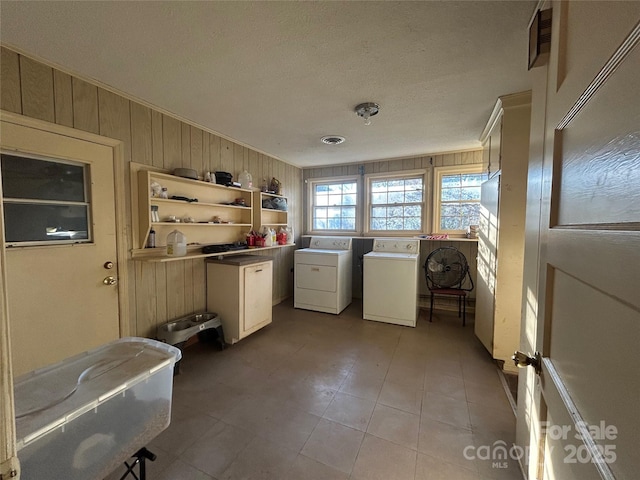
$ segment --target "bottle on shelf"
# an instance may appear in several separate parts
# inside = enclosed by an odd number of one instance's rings
[[[148,236],[146,248],[155,248],[156,244],[155,237],[156,233],[154,229],[152,227],[151,229]]]

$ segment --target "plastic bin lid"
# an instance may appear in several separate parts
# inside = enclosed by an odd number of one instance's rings
[[[181,351],[177,348],[151,339],[132,337],[117,340],[44,368],[28,373],[17,378],[14,387],[17,439],[17,449],[19,450],[29,443],[97,407],[112,397],[145,380],[159,370],[167,366],[171,366],[181,358]]]

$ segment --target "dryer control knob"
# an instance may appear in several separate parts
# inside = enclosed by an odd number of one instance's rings
[[[406,248],[409,250],[412,250],[413,248],[413,244],[407,244]]]

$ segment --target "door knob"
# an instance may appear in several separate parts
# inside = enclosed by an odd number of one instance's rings
[[[115,277],[111,276],[108,276],[103,279],[103,283],[106,285],[112,286],[117,284],[117,280]]]
[[[108,261],[104,263],[103,267],[106,269],[112,269],[114,266],[113,262],[109,261]]]
[[[528,366],[532,366],[535,370],[537,374],[541,374],[541,354],[536,351],[533,357],[517,350],[512,357],[511,357],[515,364],[519,368],[524,368]]]

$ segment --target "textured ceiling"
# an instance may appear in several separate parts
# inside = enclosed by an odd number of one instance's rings
[[[66,70],[99,81],[111,87],[248,146],[300,167],[401,157],[479,147],[478,138],[498,96],[529,89],[530,81],[527,71],[527,26],[536,2],[532,1],[312,2],[25,2],[1,1],[0,39],[2,43],[61,66]],[[382,108],[369,127],[354,114],[354,106],[365,101],[378,102]],[[320,137],[330,134],[347,137],[347,142],[331,147],[320,142]]]

